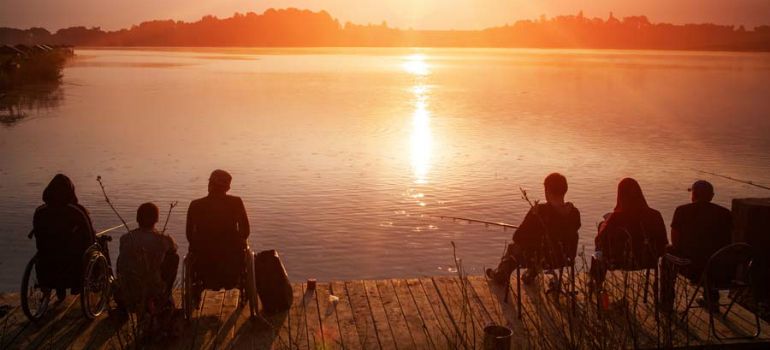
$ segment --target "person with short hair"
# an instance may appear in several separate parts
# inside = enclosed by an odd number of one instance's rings
[[[173,309],[173,302],[171,295],[178,268],[179,258],[176,245],[172,237],[157,230],[155,226],[159,219],[159,211],[156,205],[152,203],[144,203],[137,208],[136,220],[140,227],[121,236],[117,264],[118,300],[128,310],[134,312],[148,312],[153,313],[169,306]]]
[[[216,287],[228,289],[235,287],[242,273],[244,258],[244,252],[247,247],[247,239],[250,233],[250,227],[245,207],[241,198],[227,194],[233,177],[224,170],[217,169],[212,172],[209,178],[207,196],[191,201],[187,215],[186,234],[192,259],[193,269],[200,279]]]
[[[666,249],[669,253],[677,257],[689,260],[689,264],[678,271],[692,282],[698,282],[709,259],[716,251],[730,244],[732,240],[731,235],[733,226],[731,210],[711,202],[714,196],[714,189],[712,184],[704,180],[698,180],[693,183],[689,190],[691,194],[691,203],[680,206],[676,208],[671,224],[671,245]],[[664,286],[665,302],[671,303],[673,298],[673,273],[664,269],[666,280]],[[711,300],[718,300],[718,291],[708,291],[712,296]],[[713,305],[706,305],[711,309],[718,309]],[[705,300],[700,299],[699,303],[705,305]]]
[[[708,259],[719,249],[731,243],[732,217],[730,210],[712,202],[714,195],[714,188],[708,181],[698,180],[690,187],[691,197],[691,203],[680,206],[676,208],[671,224],[671,233],[672,243],[669,251],[674,255],[692,260],[691,265],[688,269],[690,278],[695,280],[699,278]]]
[[[546,202],[537,204],[530,209],[519,227],[513,234],[513,243],[509,244],[505,253],[496,269],[486,269],[486,275],[497,284],[507,285],[512,272],[520,265],[529,267],[522,278],[525,284],[531,284],[539,271],[538,267],[542,265],[553,267],[565,266],[569,262],[574,261],[577,251],[578,237],[578,231],[581,225],[580,214],[577,208],[570,202],[565,202],[565,197],[568,187],[566,177],[558,173],[552,173],[545,178],[544,187]]]

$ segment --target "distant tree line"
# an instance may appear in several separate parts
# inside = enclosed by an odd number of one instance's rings
[[[42,43],[84,46],[252,46],[265,47],[286,46],[290,47],[313,46],[361,46],[496,47],[573,48],[634,49],[728,50],[747,51],[770,51],[770,26],[764,25],[748,30],[741,26],[706,24],[684,24],[652,23],[644,16],[617,18],[611,14],[607,19],[589,18],[582,14],[518,21],[513,24],[481,30],[416,30],[391,28],[384,22],[379,25],[342,24],[325,11],[315,12],[291,8],[279,10],[270,9],[261,14],[251,12],[221,19],[213,16],[206,16],[195,22],[164,20],[149,21],[116,31],[104,31],[99,28],[73,27],[62,29],[52,33],[43,28],[17,29],[0,27],[0,43],[33,45]]]

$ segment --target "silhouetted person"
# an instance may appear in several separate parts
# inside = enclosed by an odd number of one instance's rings
[[[57,174],[43,192],[43,198],[44,204],[37,208],[34,214],[32,234],[36,239],[38,262],[36,266],[36,271],[41,288],[46,289],[56,289],[58,299],[63,299],[67,288],[71,288],[72,294],[77,294],[82,290],[84,252],[95,242],[95,233],[87,210],[79,204],[72,181],[66,176],[62,174]]]
[[[223,170],[216,170],[211,173],[208,186],[208,196],[192,201],[188,209],[186,233],[192,258],[193,269],[201,279],[214,286],[230,289],[235,287],[242,272],[244,257],[244,251],[247,246],[247,239],[250,233],[249,223],[243,202],[239,197],[227,195],[232,178],[230,174]]]
[[[140,227],[120,237],[120,250],[117,262],[117,270],[119,290],[118,298],[122,305],[132,312],[149,312],[154,314],[164,309],[174,308],[171,293],[176,277],[179,261],[176,245],[172,237],[155,229],[155,225],[158,221],[159,213],[157,206],[152,203],[144,203],[137,209],[136,220]]]
[[[486,275],[498,284],[507,285],[510,275],[520,264],[529,267],[521,280],[528,284],[532,282],[539,271],[538,267],[543,263],[548,266],[555,267],[563,266],[569,261],[574,261],[577,252],[578,230],[581,225],[579,210],[571,203],[563,200],[568,189],[567,180],[562,174],[552,173],[545,178],[544,184],[546,203],[537,204],[529,210],[518,229],[513,233],[513,243],[508,245],[507,250],[496,269],[486,269]]]
[[[691,187],[691,203],[680,206],[675,210],[671,225],[672,245],[668,247],[667,251],[675,256],[689,260],[690,264],[682,268],[679,272],[695,283],[699,281],[708,260],[715,252],[731,243],[732,217],[730,210],[711,202],[714,195],[714,188],[708,181],[698,180]],[[664,292],[673,293],[673,285],[669,279],[676,277],[666,270],[665,274],[666,280]],[[711,300],[718,300],[718,291],[710,291],[715,298]]]
[[[666,227],[660,212],[649,207],[638,182],[631,178],[625,178],[618,183],[617,201],[615,209],[599,227],[599,231],[595,239],[598,261],[594,261],[591,268],[593,276],[598,283],[603,282],[607,268],[613,268],[633,270],[647,268],[656,268],[659,259],[663,254],[668,241]]]

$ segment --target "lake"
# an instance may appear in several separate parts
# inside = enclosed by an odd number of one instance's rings
[[[167,227],[183,254],[188,250],[183,228],[188,202],[205,195],[208,175],[215,168],[227,169],[234,176],[231,193],[243,197],[253,227],[249,242],[254,250],[278,249],[293,281],[313,277],[322,280],[385,278],[453,273],[452,240],[467,272],[477,274],[496,264],[513,231],[437,219],[439,214],[518,223],[529,208],[518,188],[525,188],[533,199],[543,199],[542,180],[550,171],[566,174],[570,188],[567,196],[582,212],[581,246],[590,254],[600,216],[614,208],[617,182],[628,175],[639,180],[651,206],[661,211],[668,225],[675,207],[689,201],[688,186],[701,177],[716,185],[716,202],[729,207],[732,198],[769,196],[768,191],[694,171],[699,168],[770,185],[770,54],[594,50],[342,49],[81,49],[65,69],[61,86],[17,103],[24,115],[3,120],[0,136],[0,290],[17,290],[24,266],[36,249],[27,236],[44,188],[57,171],[72,177],[81,201],[91,213],[97,230],[120,224],[102,197],[96,178],[100,174],[113,203],[133,227],[136,207],[151,200],[162,209],[161,225],[170,201],[179,201]],[[118,242],[111,243],[114,260]]]

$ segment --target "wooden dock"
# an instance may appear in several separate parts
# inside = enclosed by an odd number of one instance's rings
[[[29,324],[19,307],[17,294],[0,295],[0,305],[11,305],[10,311],[0,319],[0,349],[118,349],[141,348],[182,349],[429,349],[483,348],[483,327],[490,324],[506,325],[513,330],[512,349],[561,349],[574,348],[597,349],[715,346],[720,347],[770,348],[770,328],[763,321],[761,337],[749,340],[721,342],[708,332],[708,315],[702,310],[691,311],[685,322],[656,313],[652,298],[645,304],[641,291],[642,275],[614,273],[608,280],[609,307],[600,311],[595,300],[586,297],[585,273],[578,273],[575,301],[567,294],[545,293],[548,278],[539,278],[533,286],[522,286],[523,312],[521,321],[517,316],[515,279],[509,289],[492,284],[482,277],[431,277],[404,279],[341,281],[318,283],[315,291],[308,291],[303,283],[294,284],[294,304],[289,312],[250,320],[248,308],[238,307],[238,291],[206,291],[201,308],[190,321],[178,321],[180,336],[176,339],[152,339],[140,346],[132,338],[135,322],[112,313],[89,322],[82,316],[78,299],[70,297],[55,307],[41,324]],[[717,330],[749,335],[753,318],[747,310],[737,306],[727,319],[717,318]]]

